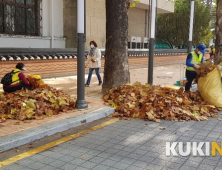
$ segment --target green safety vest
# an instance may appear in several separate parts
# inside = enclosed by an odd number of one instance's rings
[[[203,55],[201,54],[200,53],[199,58],[195,51],[193,51],[191,52],[192,56],[191,63],[195,65],[200,64],[202,60]],[[188,67],[187,65],[186,69],[190,71],[195,71],[193,67]]]

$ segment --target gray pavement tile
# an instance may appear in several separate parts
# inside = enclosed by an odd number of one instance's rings
[[[215,167],[215,170],[221,170],[222,168],[220,167]]]
[[[149,163],[148,163],[144,161],[142,161],[138,160],[131,165],[138,167],[143,168],[147,167]]]
[[[76,157],[78,157],[82,156],[84,153],[77,151],[72,151],[74,152],[71,152],[67,155],[69,156],[78,158]]]
[[[130,153],[130,154],[126,156],[129,158],[130,158],[138,160],[144,155],[142,155],[134,153]]]
[[[114,143],[106,142],[105,142],[101,145],[109,148],[115,145]]]
[[[50,150],[45,150],[47,151],[40,152],[39,155],[48,156],[54,154],[54,152]]]
[[[137,149],[133,147],[129,147],[127,146],[122,149],[123,151],[132,152],[136,150]]]
[[[138,154],[142,155],[146,154],[148,151],[148,150],[137,149],[132,152]]]
[[[55,146],[49,149],[49,151],[56,152],[58,152],[64,149],[64,148],[59,145],[60,146]],[[44,150],[43,152],[45,152]]]
[[[95,156],[99,155],[99,154],[103,152],[98,150],[93,149],[89,151],[88,150],[87,154]]]
[[[126,146],[125,145],[115,144],[115,145],[110,148],[112,148],[121,150],[122,149]]]
[[[131,153],[126,151],[121,150],[116,153],[114,154],[117,155],[125,157]]]
[[[105,165],[110,167],[111,166],[112,166],[118,162],[113,160],[107,159],[103,161],[99,164]]]
[[[81,147],[75,151],[82,153],[86,153],[90,151],[91,149],[85,147]]]
[[[26,165],[26,167],[37,170],[41,169],[42,167],[46,165],[47,164],[39,163],[41,162],[37,162],[30,164]]]
[[[104,161],[106,159],[98,156],[96,156],[94,157],[88,161],[93,162],[98,164]]]
[[[111,167],[103,165],[100,164],[92,168],[92,170],[107,170]]]
[[[182,165],[182,167],[180,167],[180,170],[196,170],[196,168],[194,167],[189,166],[185,165]]]
[[[55,167],[49,166],[51,165],[48,165],[44,166],[40,169],[43,170],[55,170]],[[59,169],[60,169],[60,168],[59,167]]]
[[[91,169],[99,164],[96,163],[87,161],[87,162],[84,163],[80,166],[86,168]]]
[[[163,168],[162,166],[157,165],[150,163],[152,164],[150,164],[144,169],[149,170],[159,170]]]
[[[87,148],[92,149],[93,149],[101,145],[91,143],[89,144],[83,147]]]
[[[15,163],[23,166],[24,166],[34,163],[35,163],[35,161],[31,159],[27,158],[20,160]]]
[[[107,170],[119,170],[119,169],[112,167]]]
[[[44,159],[38,160],[40,162],[45,164],[49,164],[54,161],[56,160],[54,158],[46,157]]]
[[[62,157],[57,160],[59,160],[67,163],[70,162],[76,158],[74,157],[65,155],[65,156]]]
[[[87,168],[81,167],[77,167],[73,170],[90,170]]]
[[[219,160],[214,160],[206,158],[200,163],[216,166],[214,165],[217,165],[218,161]]]
[[[135,166],[131,166],[126,169],[127,170],[143,170],[145,169]]]
[[[29,156],[28,159],[31,159],[35,161],[38,160],[44,159],[46,157],[40,154],[34,154],[36,155]]]
[[[186,161],[184,165],[191,167],[197,168],[201,163],[200,162],[196,162],[188,160],[187,163]]]
[[[143,155],[146,156],[147,156],[155,158],[159,156],[161,154],[154,152],[149,151],[145,154]]]
[[[130,165],[125,163],[119,162],[118,162],[112,167],[117,168],[123,170],[127,169]]]
[[[134,159],[128,158],[126,157],[121,160],[120,161],[120,162],[125,163],[130,165],[134,163],[135,162],[137,161]]]
[[[119,142],[123,140],[112,139],[108,141],[111,143],[119,145],[118,144]],[[115,146],[114,144],[113,148]],[[116,137],[117,137],[117,136],[116,135]]]
[[[64,156],[64,155],[57,152],[53,153],[55,154],[49,155],[49,157],[54,159],[58,159]],[[71,153],[70,152],[70,154],[71,154]]]
[[[183,164],[187,161],[188,157],[172,157],[170,160],[170,162],[177,162],[175,163]]]
[[[100,145],[104,144],[104,141],[100,140],[95,140],[90,143],[92,143],[98,145]],[[104,133],[104,132],[103,131],[103,133]]]
[[[114,154],[120,151],[120,150],[112,148],[110,148],[105,151],[106,152],[112,154]]]
[[[110,147],[107,147],[102,145],[95,148],[95,149],[99,151],[104,151],[108,149]]]
[[[111,156],[107,159],[111,160],[116,161],[118,162],[124,158],[123,156],[115,155],[115,154]]]
[[[201,157],[197,156],[199,157],[195,156],[190,156],[188,159],[188,160],[200,163],[203,161],[204,157]]]
[[[199,167],[196,169],[201,170],[214,170],[215,168],[215,166],[210,165],[201,163]]]
[[[75,159],[69,162],[70,163],[76,165],[81,165],[86,162],[86,160],[78,158]]]
[[[112,156],[112,154],[104,152],[101,153],[96,156],[98,156],[104,158],[110,158],[108,157]]]
[[[55,161],[50,163],[49,165],[53,167],[58,168],[56,167],[60,168],[67,163],[62,161],[57,160]]]
[[[72,150],[68,149],[64,149],[58,152],[62,154],[64,155],[67,155],[72,152],[74,152]]]
[[[26,167],[19,164],[13,163],[11,164],[10,164],[1,168],[0,169],[3,170],[22,170]]]
[[[172,162],[168,162],[166,165],[166,167],[176,169],[178,169],[183,165],[178,163]]]
[[[158,158],[154,159],[152,162],[152,164],[155,164],[161,166],[165,166],[168,162],[168,161]]]
[[[60,168],[63,170],[73,170],[78,166],[73,164],[68,163],[64,165]]]
[[[139,158],[140,161],[144,161],[148,163],[151,163],[155,158],[147,156],[143,156]]]

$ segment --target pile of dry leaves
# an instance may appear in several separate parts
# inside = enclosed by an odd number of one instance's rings
[[[196,82],[198,82],[198,80],[200,77],[204,77],[208,75],[207,74],[214,70],[217,66],[218,65],[212,65],[212,63],[208,61],[200,64],[200,69],[196,69],[194,70],[198,73],[197,74]]]
[[[41,78],[30,75],[32,76],[28,76],[28,78],[31,83],[31,90],[28,90],[18,91],[14,93],[0,93],[0,122],[4,122],[7,119],[15,119],[19,120],[32,119],[42,119],[47,116],[51,116],[57,114],[59,114],[59,112],[65,112],[69,110],[71,110],[75,108],[75,100],[71,99],[69,95],[65,94],[61,91],[56,90],[56,89],[45,84],[42,82]]]
[[[116,112],[111,116],[130,120],[132,117],[146,120],[150,120],[160,122],[160,119],[179,121],[196,120],[194,121],[206,120],[210,117],[218,117],[217,112],[222,109],[209,104],[203,100],[198,92],[185,93],[183,88],[176,90],[171,88],[156,86],[151,86],[148,84],[143,85],[137,81],[134,85],[128,84],[124,85],[119,88],[114,88],[110,90],[107,94],[103,96],[104,101],[107,102],[111,106],[115,108]]]

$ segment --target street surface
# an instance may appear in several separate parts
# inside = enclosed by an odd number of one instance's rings
[[[222,138],[222,122],[215,118],[205,121],[197,122],[193,121],[185,122],[178,122],[161,120],[161,123],[142,121],[144,120],[133,119],[130,121],[106,118],[88,125],[70,130],[59,135],[38,141],[32,144],[27,145],[2,154],[7,159],[11,157],[13,158],[8,161],[9,165],[0,168],[2,170],[87,170],[171,170],[196,170],[222,170],[222,159],[218,152],[216,157],[211,156],[205,157],[197,156],[195,157],[190,155],[185,157],[179,156],[166,156],[166,142],[189,142],[207,142],[216,141],[220,145]],[[77,134],[72,140],[53,146],[49,144],[40,152],[39,146],[44,145],[57,139],[69,136],[72,134]],[[36,148],[37,147],[35,154],[26,151]],[[114,121],[103,126],[101,124],[110,120]],[[1,163],[7,163],[1,156]],[[91,127],[96,125],[99,125],[96,130]],[[27,152],[25,154],[13,157],[24,152]],[[33,145],[33,148],[29,146]]]

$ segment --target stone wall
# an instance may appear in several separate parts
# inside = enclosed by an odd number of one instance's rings
[[[145,35],[145,17],[146,13],[144,9],[136,8],[130,8],[129,11],[128,15],[129,29],[128,34],[129,36],[142,37],[142,39]]]
[[[77,47],[76,36],[76,30],[77,32],[76,25],[77,21],[76,14],[77,7],[75,6],[77,5],[76,2],[78,1],[74,0],[63,0],[63,6],[64,24],[64,36],[66,39],[66,48],[75,48]]]
[[[93,40],[97,42],[99,48],[103,49],[105,48],[106,32],[106,17],[105,4],[105,0],[86,0],[86,49],[89,49],[89,43],[92,39]],[[78,0],[63,0],[64,2],[64,35],[66,38],[66,48],[77,48],[76,35],[76,1]],[[129,10],[129,36],[144,37],[145,35],[145,10],[140,8],[132,8],[130,9]]]

